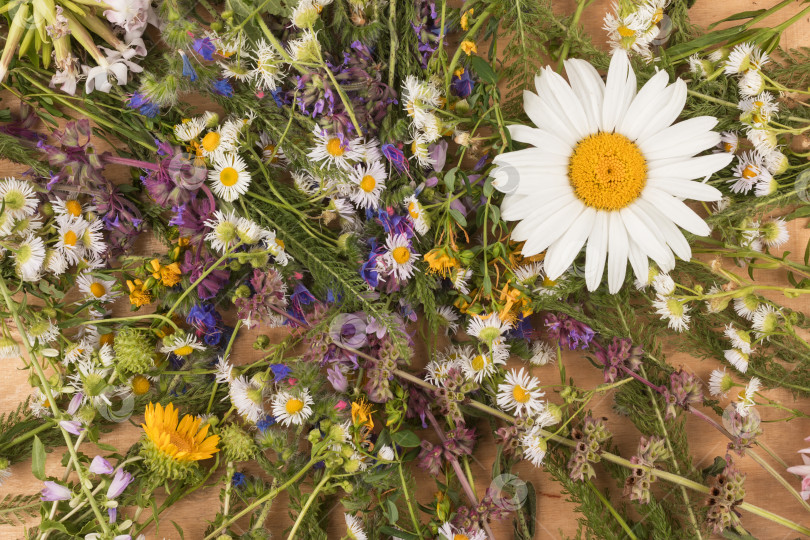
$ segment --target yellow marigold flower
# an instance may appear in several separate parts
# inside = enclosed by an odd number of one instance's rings
[[[158,259],[153,259],[150,263],[153,271],[151,276],[154,278],[164,285],[164,286],[171,287],[175,285],[179,282],[182,273],[180,268],[179,263],[175,262],[168,265],[162,266]]]
[[[145,415],[145,423],[141,425],[146,435],[155,448],[174,461],[183,462],[197,461],[207,459],[219,451],[218,444],[220,439],[218,435],[207,436],[210,425],[206,424],[200,428],[201,418],[190,415],[186,415],[178,422],[179,411],[170,402],[165,409],[158,403],[154,404],[150,403],[146,408]]]
[[[352,408],[351,412],[354,425],[364,425],[368,427],[368,429],[373,429],[374,425],[371,415],[373,411],[370,404],[361,399],[359,402],[352,402]]]
[[[151,303],[152,299],[151,292],[145,289],[143,281],[139,279],[127,280],[127,286],[129,290],[129,298],[132,305],[139,307]]]
[[[424,259],[429,265],[428,272],[436,273],[444,277],[448,277],[453,268],[458,267],[460,263],[456,258],[448,254],[446,248],[440,247],[432,250],[425,254]]]
[[[463,52],[469,56],[477,52],[477,46],[475,42],[470,40],[464,40],[460,45]]]
[[[469,17],[473,15],[475,9],[469,9],[462,14],[460,21],[460,25],[462,30],[467,31],[469,28]]]

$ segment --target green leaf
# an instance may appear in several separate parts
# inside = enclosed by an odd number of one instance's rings
[[[412,431],[408,430],[404,430],[392,434],[392,440],[400,446],[408,448],[418,447],[421,443],[421,439]]]
[[[711,30],[721,23],[731,21],[753,18],[764,13],[767,10],[763,9],[758,10],[741,12],[730,16],[712,23],[707,28]]]
[[[32,452],[32,473],[39,481],[44,481],[46,477],[45,472],[46,451],[44,446],[39,437],[35,435],[34,438]]]
[[[454,167],[445,173],[444,182],[448,192],[452,192],[455,184],[456,174],[458,167]]]
[[[481,79],[483,81],[490,84],[496,84],[497,80],[497,77],[494,71],[488,62],[484,59],[478,56],[472,56],[470,60],[473,68]]]
[[[460,226],[465,227],[467,226],[467,222],[465,216],[461,212],[454,208],[450,208],[449,213],[455,222],[457,222]]]
[[[384,512],[390,524],[396,524],[399,518],[399,515],[397,507],[391,499],[386,499],[385,504]]]
[[[387,526],[383,526],[378,530],[383,534],[401,538],[404,540],[417,540],[420,538],[418,536],[392,527]]]

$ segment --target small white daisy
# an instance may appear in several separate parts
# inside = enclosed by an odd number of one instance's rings
[[[532,365],[541,366],[556,362],[557,358],[557,351],[555,347],[543,341],[537,340],[532,343],[531,351],[532,355],[529,360]]]
[[[352,540],[367,540],[367,536],[364,530],[362,521],[354,515],[348,513],[344,513],[344,516],[346,524],[348,537]]]
[[[734,404],[738,413],[744,417],[748,415],[751,409],[755,404],[754,399],[757,392],[761,389],[762,385],[760,379],[756,377],[752,377],[744,389],[739,393],[738,397],[740,401]]]
[[[724,332],[726,336],[731,342],[732,346],[746,353],[751,353],[753,349],[750,335],[747,331],[735,328],[732,324],[728,324],[725,328]]]
[[[412,120],[414,126],[420,129],[422,128],[424,117],[428,112],[440,106],[442,101],[441,93],[438,88],[429,82],[424,82],[412,75],[408,75],[403,83],[402,96],[402,102],[408,115]]]
[[[249,218],[240,217],[237,219],[236,226],[237,236],[241,242],[248,245],[252,245],[266,238],[268,231],[264,229],[258,224]]]
[[[498,386],[497,403],[500,408],[507,412],[514,411],[515,416],[530,416],[539,413],[544,407],[544,403],[541,399],[545,394],[540,388],[540,381],[535,377],[531,376],[521,368],[519,372],[512,370],[506,374],[505,381]]]
[[[450,306],[444,305],[439,307],[436,311],[440,321],[440,325],[445,326],[445,331],[446,335],[455,334],[458,329],[459,314]]]
[[[383,157],[380,148],[380,144],[379,139],[373,138],[367,141],[363,140],[355,143],[355,150],[360,155],[362,160],[367,164],[371,164],[377,161],[381,161]]]
[[[724,357],[732,366],[742,373],[746,373],[749,363],[750,355],[737,348],[732,348],[724,351]]]
[[[214,218],[207,220],[204,224],[213,230],[206,235],[205,239],[211,243],[213,249],[218,252],[224,253],[239,242],[238,227],[239,223],[239,219],[233,211],[227,213],[217,210],[214,214]]]
[[[238,132],[220,127],[216,129],[210,130],[205,134],[200,142],[199,149],[203,155],[213,161],[217,158],[227,153],[236,153],[238,144],[237,138]]]
[[[726,397],[727,393],[734,385],[733,377],[726,373],[725,367],[722,370],[716,369],[711,372],[709,384],[709,388],[711,395]]]
[[[76,283],[80,291],[85,295],[86,299],[102,302],[111,302],[121,294],[112,290],[116,284],[115,279],[108,280],[95,276],[88,272],[81,272],[77,278]]]
[[[196,351],[205,350],[205,346],[197,340],[196,335],[179,332],[170,337],[161,348],[161,352],[168,354],[173,354],[179,357],[184,357],[190,355]]]
[[[480,384],[484,379],[495,373],[498,364],[503,365],[507,362],[499,355],[495,355],[491,352],[480,352],[467,358],[461,367],[467,379],[472,380]]]
[[[426,370],[425,379],[429,383],[439,387],[443,387],[451,369],[457,366],[457,362],[442,358],[432,360],[426,365],[425,370]]]
[[[539,426],[533,426],[530,430],[523,434],[521,441],[523,448],[524,457],[530,461],[536,467],[540,467],[547,452],[548,445],[546,437],[542,435]]]
[[[763,153],[763,157],[764,163],[769,172],[774,175],[783,173],[788,168],[789,164],[787,156],[775,148]]]
[[[439,529],[440,538],[436,540],[485,540],[486,536],[485,532],[480,530],[474,532],[454,527],[451,523],[445,522]]]
[[[349,196],[350,200],[356,204],[360,209],[377,209],[379,206],[381,193],[385,188],[385,183],[387,179],[387,174],[384,166],[381,161],[376,161],[368,165],[357,165],[351,172],[350,179],[354,186]]]
[[[234,153],[226,153],[214,159],[213,168],[209,173],[208,179],[215,194],[224,200],[230,202],[235,200],[246,193],[251,181],[251,176],[243,159]]]
[[[256,61],[256,68],[249,73],[253,79],[258,89],[262,91],[275,91],[279,83],[283,76],[281,60],[273,47],[266,40],[262,39],[256,43],[253,59]]]
[[[780,185],[772,176],[768,178],[763,178],[759,181],[757,183],[754,188],[754,192],[756,197],[765,197],[774,194],[779,189]]]
[[[427,169],[432,167],[436,164],[430,154],[430,148],[429,146],[432,141],[423,133],[419,132],[415,132],[411,134],[411,140],[407,141],[411,146],[412,157],[422,169]]]
[[[302,33],[300,38],[287,41],[288,53],[292,59],[292,64],[303,63],[312,63],[317,62],[320,56],[320,43],[317,38],[316,32],[307,29]]]
[[[395,453],[392,447],[388,445],[384,445],[378,449],[377,454],[380,459],[387,461],[395,461],[396,457]]]
[[[724,65],[724,72],[729,75],[741,73],[744,73],[750,70],[759,70],[764,65],[769,62],[769,58],[767,54],[754,44],[749,42],[745,42],[735,46],[729,54]]]
[[[14,259],[16,268],[20,275],[23,281],[38,281],[45,257],[46,253],[43,240],[40,237],[29,234],[18,246],[13,252]]]
[[[452,273],[451,280],[454,289],[455,289],[462,294],[466,295],[470,292],[468,283],[472,273],[472,269],[463,269],[459,268]]]
[[[541,262],[530,262],[516,267],[512,271],[517,283],[529,289],[533,289],[535,284],[543,275],[543,266]]]
[[[220,356],[215,367],[215,381],[219,384],[229,384],[234,379],[233,374],[233,367],[226,356]]]
[[[721,140],[717,147],[723,152],[730,153],[735,153],[739,147],[739,137],[737,133],[732,131],[728,131],[726,132],[722,132],[721,136]]]
[[[278,392],[273,398],[272,407],[272,413],[276,421],[286,426],[292,424],[301,425],[311,416],[313,401],[308,389],[300,389],[294,393],[287,391]]]
[[[263,159],[268,163],[272,165],[277,165],[283,162],[286,162],[286,156],[281,148],[272,140],[267,132],[261,132],[259,139],[256,143],[256,145],[261,151]]]
[[[28,336],[30,341],[38,343],[41,346],[46,346],[57,339],[60,335],[59,328],[49,319],[39,316],[35,316],[29,323],[27,330]]]
[[[676,286],[674,281],[669,274],[661,273],[656,276],[652,281],[652,285],[657,294],[663,296],[671,295],[675,290]]]
[[[742,76],[738,84],[738,87],[740,95],[746,97],[751,97],[759,95],[765,88],[765,81],[760,71],[756,70],[749,70]]]
[[[741,120],[756,127],[765,127],[778,112],[778,106],[772,94],[768,92],[763,92],[757,96],[743,99],[738,104],[738,109],[742,111]]]
[[[221,76],[228,79],[234,79],[241,82],[246,81],[254,77],[254,72],[246,67],[240,58],[235,58],[228,62],[217,62],[221,69]]]
[[[417,199],[415,194],[408,197],[406,197],[403,202],[414,225],[416,232],[420,234],[425,234],[429,229],[430,222],[427,214]]]
[[[180,124],[175,124],[173,130],[176,138],[181,141],[191,141],[197,139],[202,132],[206,127],[208,120],[207,116],[199,116],[194,118],[182,120]]]
[[[81,218],[76,218],[69,215],[64,215],[56,218],[58,226],[59,239],[56,246],[69,262],[72,264],[78,263],[84,255],[84,248],[81,239],[89,223]]]
[[[15,219],[22,219],[35,213],[38,203],[35,191],[30,182],[19,180],[13,177],[8,177],[0,181],[0,201],[2,202],[3,212]]]
[[[735,298],[733,302],[735,312],[740,316],[751,321],[755,311],[759,308],[760,304],[756,296],[752,294],[747,294],[744,296]]]
[[[691,316],[688,315],[689,309],[687,305],[676,298],[668,298],[659,295],[653,303],[653,306],[662,319],[667,319],[669,328],[678,332],[682,332],[688,329]]]
[[[15,340],[7,336],[0,337],[0,360],[9,361],[19,360],[20,356],[20,350],[19,346]]]
[[[507,321],[502,321],[497,311],[485,316],[474,315],[470,320],[466,329],[466,333],[471,336],[478,338],[483,343],[491,344],[497,339],[501,337],[512,328],[512,324]]]
[[[738,161],[733,170],[734,177],[726,182],[732,184],[731,191],[735,193],[748,193],[754,186],[758,182],[763,179],[772,177],[765,167],[762,155],[755,151],[747,151],[738,156]]]
[[[755,331],[758,339],[770,340],[770,335],[780,330],[781,313],[771,305],[767,304],[763,304],[756,309],[752,316],[752,327]]]
[[[759,226],[759,236],[765,244],[770,247],[778,248],[780,247],[789,240],[789,233],[787,228],[787,224],[781,217],[767,221]]]
[[[393,235],[388,235],[386,240],[385,251],[380,258],[380,262],[382,266],[382,270],[402,281],[409,279],[413,275],[414,267],[414,262],[419,259],[420,255],[414,252],[412,247],[410,241],[404,233]]]
[[[266,387],[258,381],[254,379],[249,379],[243,375],[230,380],[229,389],[229,396],[232,404],[243,418],[251,423],[255,423],[266,415],[264,405],[264,401],[266,393]]]
[[[343,134],[338,133],[332,134],[316,126],[314,133],[315,139],[315,144],[308,154],[308,156],[312,161],[319,162],[322,169],[325,166],[335,167],[339,169],[348,170],[352,167],[352,161],[358,161],[363,158],[354,148],[355,141],[347,141]]]

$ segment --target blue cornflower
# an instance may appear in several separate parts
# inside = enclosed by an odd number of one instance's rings
[[[233,97],[234,93],[233,87],[227,79],[219,79],[214,82],[212,87],[212,91],[217,94],[226,97]]]
[[[210,38],[206,37],[202,38],[196,39],[193,43],[192,47],[196,53],[203,57],[207,61],[213,61],[213,55],[216,51],[216,47]]]
[[[195,82],[198,78],[197,73],[188,56],[182,49],[179,53],[181,56],[183,64],[182,75],[190,78],[191,82]]]
[[[246,483],[246,478],[244,474],[239,472],[234,472],[232,478],[232,483],[233,487],[238,489],[244,487]]]
[[[272,371],[274,375],[274,381],[277,382],[285,378],[290,374],[292,370],[287,365],[283,364],[274,364],[270,366]]]
[[[266,415],[256,423],[257,429],[263,434],[273,425],[276,423],[275,417],[271,415]]]

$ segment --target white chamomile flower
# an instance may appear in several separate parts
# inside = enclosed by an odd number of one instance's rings
[[[288,53],[292,60],[292,64],[303,63],[313,63],[319,60],[320,54],[320,42],[318,41],[316,33],[309,29],[302,33],[300,38],[288,41],[287,45]]]
[[[485,540],[486,536],[485,532],[480,530],[475,532],[463,529],[457,528],[447,521],[439,529],[439,538],[436,540]]]
[[[282,149],[270,138],[269,134],[261,131],[259,140],[256,142],[256,146],[261,150],[263,159],[268,163],[272,165],[277,165],[286,161],[286,157]]]
[[[782,218],[777,218],[765,222],[759,226],[759,234],[763,243],[770,247],[779,248],[789,240],[789,233],[787,228],[787,224]]]
[[[160,348],[161,352],[169,354],[173,354],[179,357],[184,357],[190,355],[196,351],[200,351],[205,349],[205,346],[199,342],[193,334],[186,334],[179,332],[170,337],[168,341]]]
[[[540,467],[547,452],[548,445],[546,437],[542,434],[539,426],[534,426],[522,435],[521,440],[524,458],[528,459],[535,467]]]
[[[735,298],[733,302],[735,312],[740,316],[748,320],[752,320],[754,313],[760,306],[759,300],[752,294],[747,294],[743,296]]]
[[[33,415],[38,418],[46,417],[52,414],[48,400],[44,393],[38,388],[36,388],[29,402],[29,407]]]
[[[385,167],[381,161],[376,161],[368,165],[364,165],[360,164],[355,166],[350,175],[354,187],[349,195],[350,200],[356,204],[360,209],[377,209],[379,206],[381,193],[385,188],[385,183],[387,179],[387,175]]]
[[[749,414],[750,410],[755,404],[754,399],[757,392],[761,389],[762,385],[760,379],[756,377],[752,377],[744,389],[739,393],[738,398],[740,401],[735,404],[737,411],[741,416],[745,417]]]
[[[244,376],[240,376],[229,380],[229,396],[232,404],[243,418],[251,423],[255,423],[265,416],[264,400],[266,392],[265,386],[256,380],[248,378]],[[230,370],[227,370],[227,375],[230,376]],[[221,374],[218,367],[218,376]]]
[[[239,217],[236,222],[236,232],[239,239],[242,243],[249,245],[255,244],[266,237],[268,231],[264,229],[258,224],[249,218]]]
[[[275,261],[283,266],[286,266],[291,258],[287,253],[285,249],[285,246],[282,240],[277,238],[275,231],[264,229],[264,242],[266,249],[268,249],[275,259]]]
[[[512,324],[507,321],[502,321],[497,311],[485,316],[474,315],[470,320],[466,329],[466,333],[471,336],[478,338],[483,343],[491,344],[500,338],[512,328]]]
[[[733,169],[734,177],[726,182],[732,184],[731,191],[735,193],[748,193],[754,186],[758,182],[766,178],[771,178],[770,174],[765,167],[761,153],[754,151],[745,151],[738,158],[738,162]]]
[[[503,366],[506,362],[501,355],[497,355],[492,352],[480,352],[467,358],[461,366],[464,373],[467,379],[472,380],[480,384],[484,379],[494,374],[499,364]]]
[[[743,73],[745,73],[750,70],[759,70],[770,60],[767,54],[755,45],[749,42],[745,42],[737,45],[732,49],[728,56],[724,65],[724,72],[729,75]]]
[[[291,15],[291,21],[296,27],[304,29],[310,29],[317,20],[322,9],[317,3],[312,0],[300,0]]]
[[[674,297],[670,298],[659,295],[653,303],[653,306],[662,319],[667,319],[669,328],[678,332],[682,332],[688,329],[691,316],[688,315],[689,307],[683,302]]]
[[[308,389],[299,389],[294,392],[284,391],[280,391],[273,397],[272,406],[272,413],[276,421],[286,426],[293,424],[297,425],[301,425],[311,416],[313,401]]]
[[[215,194],[224,200],[230,202],[235,200],[246,193],[251,181],[251,176],[243,159],[234,153],[226,153],[214,159],[213,168],[209,173],[208,178],[211,183],[211,187]]]
[[[541,399],[545,394],[541,389],[540,381],[521,368],[519,372],[514,370],[509,371],[506,376],[505,381],[498,386],[497,403],[500,408],[507,412],[514,411],[515,416],[531,416],[540,412],[546,406]]]
[[[178,140],[187,142],[197,139],[202,132],[206,127],[208,119],[204,116],[199,116],[197,117],[183,119],[180,124],[175,124],[173,129],[175,136]]]
[[[334,167],[344,170],[350,170],[352,165],[351,162],[360,160],[361,156],[354,148],[355,141],[348,141],[343,134],[337,133],[331,134],[317,126],[314,132],[315,144],[308,154],[308,157],[313,161],[320,163],[320,168],[327,166]]]
[[[710,228],[683,200],[718,201],[722,195],[717,189],[692,179],[702,179],[727,166],[733,155],[722,153],[692,157],[719,144],[721,135],[711,130],[718,121],[711,117],[694,118],[674,124],[685,104],[687,87],[680,78],[668,86],[669,74],[660,70],[637,92],[636,76],[623,49],[613,52],[606,83],[590,63],[574,59],[564,62],[570,83],[548,67],[535,80],[538,93],[524,92],[524,109],[536,127],[514,125],[509,127],[513,140],[531,144],[530,148],[501,154],[494,159],[493,186],[506,193],[500,211],[506,221],[519,221],[510,234],[513,241],[524,242],[522,253],[526,258],[545,251],[544,268],[550,280],[556,280],[568,269],[586,243],[585,277],[588,290],[597,289],[607,266],[609,292],[616,293],[624,283],[628,260],[638,279],[646,279],[650,258],[666,273],[675,267],[675,255],[684,260],[691,259],[691,249],[679,227],[701,237],[710,234]]]
[[[0,202],[2,202],[3,212],[15,219],[20,219],[32,215],[36,210],[38,204],[38,200],[35,192],[30,182],[19,180],[13,177],[8,177],[0,181]]]
[[[83,258],[88,259],[98,258],[107,250],[107,246],[104,241],[102,229],[103,229],[103,222],[98,218],[87,224],[79,240],[84,253]]]
[[[473,347],[466,345],[452,345],[440,356],[442,360],[449,362],[455,367],[461,367],[467,360],[472,358],[475,353]]]
[[[65,348],[64,357],[63,359],[65,364],[72,364],[80,362],[83,362],[87,364],[91,363],[93,349],[91,344],[83,339],[78,342],[72,343]]]
[[[43,240],[39,236],[35,236],[30,233],[13,251],[13,255],[16,268],[23,281],[38,281],[46,253]]]
[[[542,262],[530,262],[516,267],[512,271],[517,283],[529,289],[534,289],[535,284],[543,275],[543,267]],[[540,279],[541,283],[544,280]]]
[[[418,234],[425,234],[429,229],[430,223],[426,212],[417,198],[415,194],[405,198],[403,202],[414,225],[414,228]]]
[[[442,97],[439,89],[431,83],[421,81],[413,75],[409,75],[403,83],[402,96],[402,102],[408,115],[412,120],[413,125],[418,129],[422,129],[425,115],[430,111],[440,106],[442,101]]]
[[[739,102],[738,109],[742,111],[741,120],[756,127],[765,127],[778,112],[778,105],[775,101],[772,94],[768,92],[763,92],[757,96],[744,99]]]
[[[443,305],[436,310],[436,313],[439,319],[439,323],[441,326],[445,326],[446,335],[455,334],[458,329],[458,325],[459,315],[451,306]]]
[[[386,240],[385,251],[380,258],[380,262],[384,271],[402,281],[409,279],[413,275],[414,267],[414,262],[419,259],[420,255],[414,252],[412,247],[410,241],[404,233],[393,235],[388,235]]]
[[[313,195],[319,192],[321,181],[308,171],[303,170],[301,171],[293,171],[291,174],[295,186],[298,190],[307,195]]]
[[[362,521],[357,517],[348,513],[344,513],[344,516],[347,529],[347,536],[352,540],[367,540],[367,535],[364,530]]]
[[[761,73],[757,70],[748,70],[741,78],[738,84],[738,87],[740,95],[746,97],[751,97],[759,95],[765,88],[765,81]]]
[[[377,452],[378,457],[383,460],[388,461],[395,461],[396,457],[395,453],[392,447],[388,445],[382,445]]]
[[[444,358],[439,358],[430,361],[425,367],[426,372],[425,379],[429,383],[439,387],[443,387],[446,379],[448,378],[450,370],[458,365],[457,362]]]
[[[41,346],[46,346],[57,339],[60,334],[59,329],[50,319],[38,316],[36,316],[29,322],[27,330],[28,336],[30,341],[35,342]]]
[[[655,291],[658,295],[667,296],[674,293],[676,286],[674,281],[669,274],[661,273],[656,276],[652,281],[652,285]]]
[[[202,138],[199,145],[199,149],[202,155],[213,161],[227,153],[237,153],[237,139],[238,133],[223,127],[219,127],[216,129],[209,130]]]
[[[768,127],[750,127],[746,133],[746,138],[754,147],[757,153],[761,154],[762,160],[766,167],[773,175],[778,171],[771,169],[767,156],[776,149],[778,142],[777,137],[774,131]],[[779,173],[784,172],[784,170],[780,170]],[[777,163],[772,164],[777,166]]]
[[[466,295],[470,293],[468,281],[472,275],[472,269],[457,268],[451,275],[451,280],[453,288],[462,294]]]
[[[724,357],[732,366],[742,373],[746,372],[749,364],[750,354],[736,348],[732,348],[724,351]]]
[[[109,343],[104,343],[98,350],[98,357],[101,364],[103,366],[106,368],[113,366],[115,355],[113,346]],[[87,338],[83,339],[89,346],[93,346],[92,340]]]
[[[690,72],[698,77],[703,78],[709,75],[713,70],[713,65],[711,61],[707,59],[701,59],[698,54],[694,54],[688,58]]]
[[[529,359],[530,364],[537,366],[543,366],[557,361],[557,351],[555,347],[543,341],[537,340],[532,343],[531,352],[532,355]]]
[[[22,236],[35,233],[43,227],[42,217],[39,214],[17,219],[13,222],[13,225],[10,231],[11,234],[16,234]]]
[[[730,131],[722,132],[720,141],[718,145],[721,151],[728,153],[735,154],[739,146],[739,136],[736,132]]]
[[[427,169],[432,167],[436,164],[430,154],[430,148],[429,146],[432,141],[427,135],[421,132],[415,132],[411,134],[412,139],[406,142],[411,143],[411,149],[412,157],[422,169]]]
[[[0,360],[9,361],[13,361],[20,358],[20,349],[18,344],[13,338],[3,335],[0,339]]]
[[[225,213],[219,210],[216,210],[213,218],[206,221],[205,225],[213,230],[206,235],[205,239],[211,243],[213,250],[224,253],[240,241],[238,231],[239,222],[240,218],[232,211]]]
[[[777,175],[785,172],[789,165],[788,157],[778,149],[773,148],[763,153],[763,159],[765,166],[771,174]]]
[[[57,249],[65,256],[69,263],[74,264],[79,262],[84,255],[84,248],[81,240],[88,225],[88,222],[81,218],[77,218],[70,215],[64,215],[56,218],[58,226],[59,239],[56,245]]]
[[[383,156],[380,149],[379,139],[373,138],[368,140],[363,140],[355,144],[355,150],[360,155],[362,160],[367,164],[371,164],[377,161],[382,160]]]
[[[227,62],[218,62],[221,69],[221,76],[228,79],[234,79],[241,82],[251,79],[254,75],[253,71],[247,68],[240,58],[234,58]]]
[[[280,57],[269,43],[262,38],[256,44],[254,55],[254,59],[256,63],[256,68],[249,73],[253,78],[258,89],[262,91],[275,91],[283,75],[281,68],[281,61]]]
[[[780,323],[782,315],[776,308],[769,304],[763,304],[758,307],[752,316],[752,327],[755,331],[758,339],[770,339],[770,335],[780,330]]]
[[[746,353],[751,353],[753,349],[749,332],[741,329],[735,328],[732,324],[728,324],[725,328],[724,332],[726,337],[730,340],[732,347],[739,349]]]
[[[731,375],[727,374],[724,367],[722,370],[716,369],[711,372],[709,383],[709,388],[711,395],[725,397],[730,389],[734,386],[734,381]]]
[[[102,302],[111,302],[120,294],[113,290],[116,284],[116,280],[103,279],[88,272],[81,272],[77,278],[76,283],[81,293],[84,294],[86,299]]]

